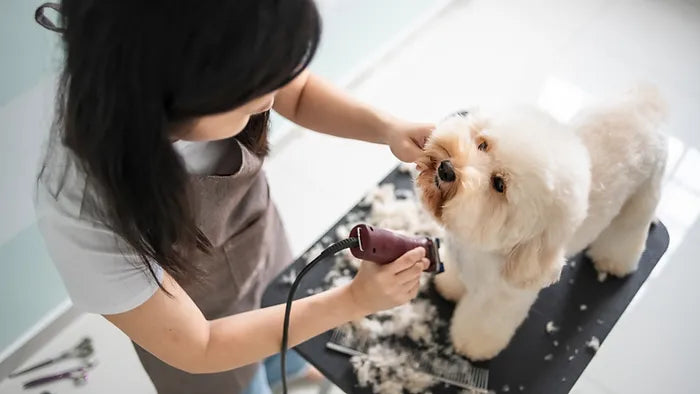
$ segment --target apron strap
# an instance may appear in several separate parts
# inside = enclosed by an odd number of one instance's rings
[[[60,17],[61,13],[60,4],[56,3],[44,3],[36,9],[34,18],[37,23],[41,26],[51,31],[59,33],[65,33],[65,28],[59,26],[46,16],[45,11],[50,8],[57,12]]]

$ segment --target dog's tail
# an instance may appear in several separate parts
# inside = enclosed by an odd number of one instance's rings
[[[647,121],[656,130],[666,119],[668,115],[668,110],[667,105],[656,86],[646,83],[640,83],[627,92],[624,104],[629,106],[630,109],[643,119]]]

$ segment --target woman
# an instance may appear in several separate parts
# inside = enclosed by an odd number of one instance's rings
[[[320,32],[319,16],[312,0],[210,0],[206,1],[64,0],[61,7],[61,30],[66,51],[64,72],[59,89],[54,137],[39,179],[37,204],[43,237],[76,307],[102,315],[130,337],[157,390],[164,393],[266,393],[265,372],[259,362],[280,350],[283,306],[258,309],[263,288],[292,260],[283,227],[269,196],[266,179],[260,169],[267,150],[267,128],[270,108],[302,126],[327,134],[385,144],[404,162],[416,159],[431,126],[404,122],[380,113],[344,95],[305,70],[316,49]],[[407,302],[416,295],[420,272],[429,264],[420,248],[383,267],[365,262],[352,283],[295,302],[291,318],[290,347],[352,319]]]

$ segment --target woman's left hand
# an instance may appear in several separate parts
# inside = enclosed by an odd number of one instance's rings
[[[426,124],[397,121],[387,130],[387,142],[393,154],[401,161],[410,163],[415,161],[421,156],[423,148],[428,138],[436,127],[432,124]]]

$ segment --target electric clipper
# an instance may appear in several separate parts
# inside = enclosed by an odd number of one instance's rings
[[[380,264],[387,264],[395,260],[407,252],[417,247],[423,247],[426,252],[426,256],[430,261],[430,265],[424,272],[429,272],[440,273],[444,271],[444,266],[440,259],[439,252],[440,242],[438,238],[422,237],[411,237],[405,236],[383,229],[373,227],[365,224],[361,224],[354,227],[350,232],[349,237],[358,239],[357,246],[350,248],[352,255],[359,259],[370,261]]]
[[[329,246],[318,256],[304,266],[293,282],[289,291],[285,308],[281,348],[280,370],[286,371],[286,355],[289,339],[289,327],[293,297],[299,285],[301,279],[318,263],[344,249],[349,249],[354,257],[369,261],[379,264],[387,264],[394,261],[407,252],[418,247],[423,247],[430,262],[429,266],[424,272],[439,273],[444,272],[444,266],[440,259],[438,251],[440,246],[439,239],[426,237],[408,237],[384,229],[376,228],[365,224],[361,224],[354,227],[348,237]],[[287,386],[286,375],[282,373],[282,393],[287,394]]]

